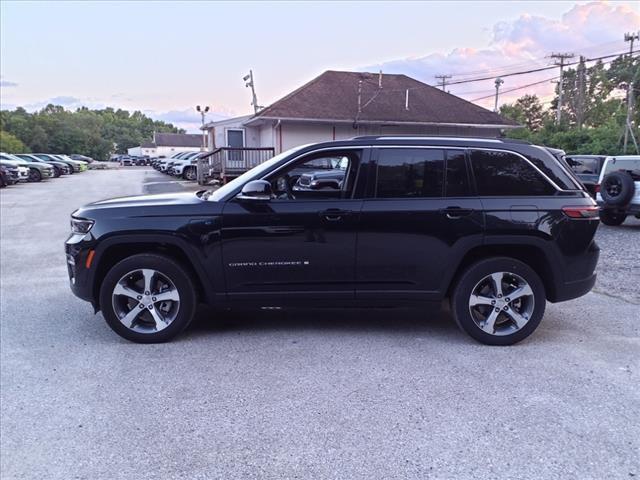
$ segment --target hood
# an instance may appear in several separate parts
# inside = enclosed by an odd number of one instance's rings
[[[183,205],[198,204],[203,202],[195,192],[181,192],[179,193],[155,194],[112,198],[91,203],[86,206],[88,208],[102,208],[125,207],[143,207],[160,206]]]

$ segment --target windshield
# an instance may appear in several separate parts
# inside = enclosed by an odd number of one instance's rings
[[[226,196],[248,180],[252,178],[257,177],[262,173],[268,170],[280,161],[293,153],[309,146],[308,144],[295,147],[279,154],[246,172],[218,189],[208,194],[204,199],[218,201]]]

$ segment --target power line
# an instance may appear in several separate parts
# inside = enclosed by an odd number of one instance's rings
[[[549,65],[551,66],[542,67],[535,69],[531,69],[523,71],[508,73],[499,76],[505,77],[521,75],[549,70],[557,68],[557,65]],[[449,85],[463,84],[487,80],[494,80],[496,76],[488,76],[479,78],[454,81],[446,83]],[[624,52],[612,54],[586,59],[586,62],[601,60],[608,58],[616,57],[623,55],[637,53],[639,50],[628,52]],[[580,62],[570,62],[563,65],[566,66],[570,66],[575,65]]]
[[[554,80],[558,78],[558,76],[548,78],[544,80],[512,88],[507,90],[504,90],[500,93],[504,94],[519,90],[533,86],[549,82]],[[491,98],[493,98],[495,94],[485,96],[470,100],[470,102],[474,102]]]

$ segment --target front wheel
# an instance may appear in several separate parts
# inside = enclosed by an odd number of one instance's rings
[[[42,176],[40,171],[38,169],[34,168],[30,168],[29,171],[29,182],[39,182],[42,180]]]
[[[468,267],[461,276],[451,298],[451,309],[457,324],[465,332],[480,342],[489,345],[512,345],[526,338],[537,328],[544,314],[546,303],[545,289],[540,278],[533,269],[521,261],[506,257],[494,257],[481,260]]]
[[[626,218],[626,214],[610,210],[602,209],[599,214],[601,222],[609,226],[619,226],[624,222]]]
[[[155,254],[138,254],[127,258],[116,264],[107,274],[101,286],[100,295],[100,306],[107,323],[117,334],[130,341],[141,343],[156,343],[168,341],[184,330],[192,320],[196,305],[195,287],[189,274],[182,266],[171,258]]]
[[[186,167],[183,173],[183,179],[191,181],[195,181],[197,177],[197,173],[195,168],[193,167]]]

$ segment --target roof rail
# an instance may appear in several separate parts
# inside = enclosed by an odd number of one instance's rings
[[[507,138],[472,137],[457,136],[459,137],[451,136],[425,135],[424,136],[416,135],[370,135],[366,136],[358,136],[351,138],[354,140],[438,140],[461,141],[478,141],[494,143],[505,143],[530,144],[530,142],[523,140]]]

